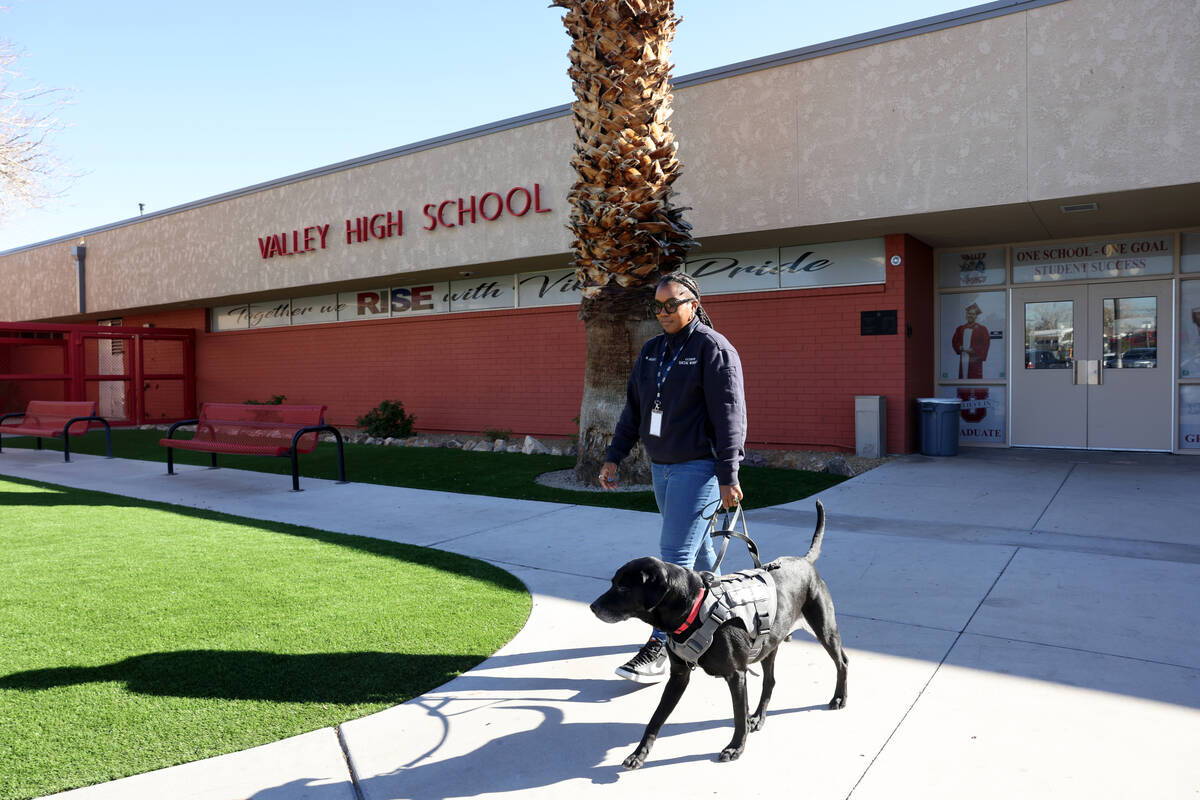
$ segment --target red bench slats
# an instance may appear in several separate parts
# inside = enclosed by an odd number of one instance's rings
[[[168,474],[173,475],[173,449],[179,449],[212,453],[212,467],[216,467],[216,454],[277,456],[292,458],[293,489],[299,492],[297,454],[315,451],[321,431],[334,433],[338,449],[340,482],[345,483],[343,445],[340,432],[324,423],[323,417],[326,405],[267,405],[220,403],[204,403],[199,418],[174,424],[159,444],[167,448]],[[196,425],[192,439],[175,439],[174,432],[185,425]]]
[[[37,449],[42,449],[42,438],[62,436],[64,440],[64,461],[70,461],[69,435],[82,435],[93,429],[103,426],[106,432],[107,457],[111,458],[111,429],[108,421],[96,415],[97,403],[93,401],[49,401],[31,400],[27,405],[26,411],[7,414],[0,417],[0,433],[21,436],[32,436],[37,438]],[[20,417],[20,422],[5,422],[3,420]]]

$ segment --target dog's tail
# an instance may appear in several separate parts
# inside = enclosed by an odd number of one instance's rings
[[[823,505],[819,499],[816,500],[817,516],[817,520],[816,527],[810,548],[808,552],[803,558],[810,563],[814,563],[819,557],[825,526],[825,514]]]

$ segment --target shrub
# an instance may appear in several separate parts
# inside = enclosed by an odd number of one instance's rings
[[[412,435],[416,417],[405,412],[401,401],[384,400],[376,408],[357,418],[356,424],[370,436],[377,438],[406,438]]]
[[[482,437],[488,441],[503,440],[507,441],[512,439],[513,433],[511,429],[493,429],[489,428],[482,431]]]

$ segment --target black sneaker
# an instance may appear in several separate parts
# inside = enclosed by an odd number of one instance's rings
[[[639,651],[633,658],[615,670],[616,674],[625,679],[644,684],[650,684],[660,682],[665,678],[667,657],[665,641],[652,637]]]

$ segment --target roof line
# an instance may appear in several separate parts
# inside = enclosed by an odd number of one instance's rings
[[[1,257],[194,209],[284,186],[536,123],[567,116],[571,113],[571,104],[563,104],[412,143],[255,184],[179,205],[0,252]],[[679,89],[897,40],[1059,3],[1065,0],[999,0],[993,2],[822,43],[736,63],[675,78],[672,82],[673,88]]]

